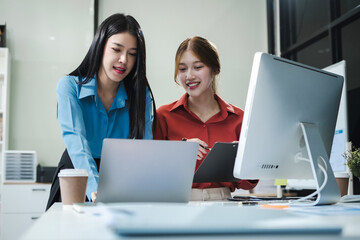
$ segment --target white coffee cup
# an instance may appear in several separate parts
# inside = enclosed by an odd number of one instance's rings
[[[88,175],[88,171],[85,169],[61,169],[58,175],[60,183],[60,188],[62,201],[63,205],[70,205],[74,203],[81,203],[85,202],[86,194],[86,190]]]

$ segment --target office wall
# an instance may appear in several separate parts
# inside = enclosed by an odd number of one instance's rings
[[[93,0],[63,0],[59,1],[51,0],[0,0],[0,25],[6,22],[7,45],[11,55],[10,95],[9,136],[9,149],[20,150],[37,150],[38,160],[42,165],[57,165],[65,146],[62,140],[56,114],[57,103],[56,96],[56,86],[59,79],[72,70],[80,63],[90,44],[93,36]]]
[[[147,68],[148,78],[155,96],[157,106],[177,100],[184,92],[182,88],[177,86],[173,81],[174,69],[174,59],[177,48],[182,41],[189,37],[197,35],[207,38],[215,44],[219,50],[222,67],[220,77],[220,95],[229,102],[243,108],[245,103],[253,56],[256,51],[267,51],[267,36],[266,1],[240,0],[153,0],[149,1],[141,0],[108,0],[99,2],[99,23],[113,13],[119,12],[132,15],[137,19],[143,30],[147,46]]]
[[[44,166],[53,166],[57,164],[64,147],[56,116],[56,85],[60,77],[70,72],[80,63],[91,43],[93,32],[93,0],[65,0],[59,1],[51,0],[0,0],[0,24],[7,23],[7,44],[12,55],[11,75],[9,148],[17,150],[37,150],[38,160]],[[190,36],[199,35],[210,39],[218,47],[222,64],[222,72],[220,76],[220,94],[228,101],[243,108],[245,103],[253,55],[256,51],[267,51],[266,6],[266,1],[238,0],[150,0],[105,0],[99,2],[99,23],[112,13],[119,12],[133,15],[139,22],[143,29],[147,45],[147,63],[148,77],[159,106],[177,100],[184,91],[173,82],[174,56],[177,48],[181,41]]]

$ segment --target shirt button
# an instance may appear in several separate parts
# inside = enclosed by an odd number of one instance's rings
[[[207,125],[203,125],[203,128],[207,127],[205,126]]]

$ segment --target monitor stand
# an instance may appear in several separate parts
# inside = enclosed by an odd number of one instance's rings
[[[317,125],[309,123],[300,123],[305,142],[306,147],[309,159],[313,173],[317,191],[317,199],[311,205],[320,205],[333,204],[337,203],[340,199],[340,192],[332,169],[324,146],[323,141],[318,128]],[[324,171],[320,168],[323,167]]]

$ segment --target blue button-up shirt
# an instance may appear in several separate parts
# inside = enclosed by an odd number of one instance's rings
[[[57,87],[58,113],[58,119],[62,132],[63,139],[73,164],[76,169],[87,169],[89,174],[86,193],[88,199],[91,199],[91,193],[97,191],[98,181],[98,172],[94,158],[100,158],[103,141],[104,138],[129,138],[129,115],[126,90],[122,81],[116,96],[108,112],[106,112],[105,108],[97,93],[97,83],[96,78],[91,79],[88,83],[82,85],[75,82],[79,81],[79,77],[71,76],[65,76],[59,82]],[[145,125],[144,139],[152,139],[152,122],[153,118],[152,111],[152,100],[149,89],[147,89],[146,98]]]

